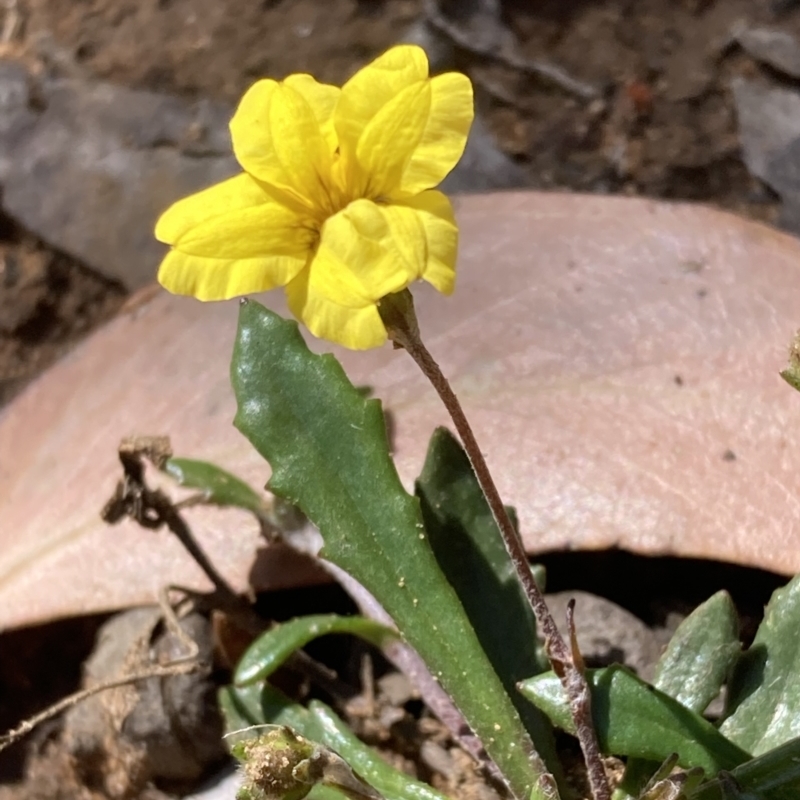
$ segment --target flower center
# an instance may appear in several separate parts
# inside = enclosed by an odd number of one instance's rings
[[[337,148],[332,157],[331,171],[326,175],[318,174],[319,184],[319,189],[316,200],[315,215],[320,225],[327,219],[343,210],[352,202],[358,199],[368,199],[378,201],[370,187],[369,177],[351,159],[345,158]]]

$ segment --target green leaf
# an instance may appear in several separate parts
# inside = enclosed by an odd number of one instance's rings
[[[732,771],[731,776],[741,790],[740,798],[751,797],[761,800],[796,800],[800,795],[800,738],[796,738],[756,758],[749,760]],[[720,781],[716,779],[706,783],[690,796],[692,800],[723,800],[726,796]]]
[[[792,368],[787,368],[779,372],[779,375],[793,388],[800,391],[800,373],[794,365]]]
[[[757,756],[765,753],[800,735],[800,624],[800,576],[796,576],[787,586],[774,592],[752,645],[739,659],[729,686],[726,714],[721,730],[728,738]]]
[[[532,563],[530,564],[530,568],[538,587],[543,594],[546,590],[546,569],[545,565]],[[544,657],[541,655],[540,659]],[[515,523],[516,528],[516,520]]]
[[[319,784],[314,786],[308,796],[308,800],[343,800],[343,798],[351,799],[349,795],[342,790]]]
[[[388,639],[397,638],[397,632],[372,620],[357,616],[346,617],[330,614],[332,615],[313,615],[302,617],[277,625],[257,638],[248,648],[240,660],[235,671],[234,684],[243,685],[265,680],[295,652],[316,638],[330,634],[349,634],[357,636],[379,647],[383,646]]]
[[[238,405],[235,424],[272,466],[270,489],[301,509],[323,534],[325,556],[349,573],[376,597],[451,696],[519,798],[528,796],[533,789],[543,797],[558,797],[555,784],[539,758],[510,699],[484,653],[457,596],[438,567],[425,532],[418,501],[404,491],[388,451],[385,423],[379,401],[364,399],[347,378],[338,362],[330,355],[316,356],[308,350],[294,322],[287,321],[256,303],[242,304],[232,367],[232,381]]]
[[[171,458],[165,464],[163,470],[175,480],[179,485],[200,490],[206,495],[207,502],[222,506],[238,507],[258,515],[264,514],[266,510],[264,497],[260,495],[248,485],[235,476],[209,462],[183,458]]]
[[[740,653],[741,645],[738,635],[738,615],[729,594],[725,590],[718,592],[694,610],[678,627],[658,663],[653,683],[656,688],[677,700],[692,711],[702,713],[711,701],[716,698],[729,675]]]
[[[608,754],[645,759],[661,763],[674,752],[678,754],[678,762],[683,768],[699,767],[712,776],[722,769],[732,769],[750,758],[748,754],[724,737],[711,723],[637,677],[625,667],[613,666],[608,668],[586,671],[592,695],[592,713],[601,749]],[[570,733],[574,733],[573,722],[560,680],[552,672],[529,679],[520,685],[521,692],[548,716],[554,724]]]
[[[267,684],[262,687],[250,686],[242,688],[228,687],[220,692],[220,702],[228,730],[239,730],[250,725],[266,723],[288,726],[306,738],[338,753],[360,777],[391,800],[448,800],[429,785],[416,780],[392,767],[373,750],[358,739],[341,719],[327,705],[314,701],[307,710]]]
[[[677,700],[690,710],[702,713],[713,699],[717,697],[739,654],[741,646],[738,636],[738,619],[735,607],[727,592],[720,591],[696,608],[679,626],[658,663],[653,683],[656,688]],[[615,795],[615,800],[638,796],[638,792],[660,764],[630,759]]]
[[[250,685],[243,687],[236,687],[232,685],[221,687],[217,694],[218,704],[225,723],[225,743],[230,751],[237,742],[252,738],[257,735],[258,727],[267,723],[261,712],[259,699],[262,691],[262,686]]]
[[[454,436],[446,428],[438,428],[431,438],[425,463],[416,487],[429,540],[440,567],[460,598],[480,642],[521,715],[538,750],[552,770],[557,764],[551,728],[543,716],[516,691],[516,684],[526,677],[549,669],[549,664],[542,655],[537,641],[535,619],[523,591],[499,530],[465,452]]]
[[[624,771],[619,783],[612,793],[612,800],[638,800],[645,786],[651,781],[661,765],[656,761],[645,760],[636,758],[628,758]]]
[[[261,525],[264,532],[270,540],[277,532],[286,532],[297,529],[305,523],[305,519],[300,510],[278,497],[272,497],[269,502],[263,495],[235,476],[212,463],[197,460],[181,458],[172,458],[167,460],[162,468],[164,472],[172,477],[179,485],[200,490],[205,496],[205,502],[222,506],[241,508],[254,514]]]
[[[745,763],[733,770],[732,775],[743,791],[771,800],[796,800],[800,795],[800,738],[796,738]]]

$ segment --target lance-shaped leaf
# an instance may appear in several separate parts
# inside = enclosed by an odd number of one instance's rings
[[[525,678],[550,668],[537,642],[535,620],[493,516],[465,452],[454,436],[446,428],[438,428],[432,436],[423,470],[416,484],[416,493],[420,500],[425,526],[436,558],[447,579],[457,592],[483,648],[516,705],[539,751],[552,768],[557,764],[550,726],[539,712],[515,691],[516,684]]]
[[[242,304],[232,366],[232,381],[238,406],[235,424],[272,466],[271,490],[298,507],[317,525],[324,539],[324,555],[363,584],[391,615],[402,634],[418,652],[455,701],[518,797],[526,797],[533,791],[541,797],[557,797],[555,783],[537,754],[514,706],[483,651],[460,601],[438,566],[425,533],[418,501],[404,490],[389,454],[384,418],[378,401],[364,399],[332,356],[311,354],[295,325],[252,301]]]
[[[653,685],[661,691],[677,700],[690,710],[701,714],[719,693],[735,662],[741,648],[738,636],[738,617],[730,595],[723,590],[714,595],[698,607],[679,625],[657,665]],[[660,765],[629,758],[622,780],[614,795],[615,800],[638,796],[640,790]]]
[[[738,634],[738,618],[735,607],[728,593],[724,590],[718,592],[694,610],[678,627],[658,663],[653,683],[656,688],[677,700],[692,711],[702,713],[713,699],[717,697],[741,650],[741,645]]]
[[[800,615],[800,576],[796,576],[787,586],[774,592],[752,645],[740,658],[729,686],[727,716],[721,727],[722,732],[729,738],[755,755],[761,755],[800,735]]]
[[[236,507],[252,513],[260,522],[263,530],[269,537],[277,531],[286,531],[291,530],[303,524],[302,513],[290,504],[274,496],[268,501],[265,496],[234,475],[212,463],[199,460],[183,458],[170,458],[164,464],[163,471],[175,480],[179,485],[201,491],[204,495],[207,503],[222,506]]]
[[[169,458],[162,469],[181,486],[200,490],[205,495],[207,502],[218,505],[242,508],[259,516],[266,512],[265,498],[260,495],[247,484],[232,474],[209,462],[184,458]]]
[[[608,668],[586,671],[592,695],[592,714],[602,751],[609,754],[645,759],[661,763],[673,753],[678,753],[678,762],[683,768],[700,767],[709,775],[714,775],[720,770],[731,770],[750,758],[749,754],[723,736],[710,722],[640,679],[625,667],[613,666]],[[554,673],[550,672],[525,681],[519,686],[522,693],[548,716],[555,725],[569,732],[574,732],[572,719],[561,682]]]
[[[391,766],[373,750],[358,739],[335,713],[323,703],[313,701],[308,710],[292,701],[278,690],[268,685],[261,687],[252,685],[245,687],[227,687],[221,691],[219,696],[228,731],[241,731],[251,726],[267,723],[287,726],[308,739],[333,750],[364,780],[391,800],[447,800],[443,795],[428,785],[414,779]],[[237,734],[238,740],[253,736],[253,730]]]
[[[257,638],[247,649],[238,663],[233,680],[238,686],[265,680],[296,651],[315,639],[328,634],[349,634],[357,636],[380,648],[388,639],[397,637],[397,632],[372,620],[358,616],[345,617],[332,615],[311,615],[302,617],[277,625]]]

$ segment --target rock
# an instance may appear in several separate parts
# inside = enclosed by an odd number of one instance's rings
[[[514,34],[504,20],[501,0],[461,0],[457,3],[436,3],[436,15],[429,10],[428,18],[438,20],[440,27],[448,28],[450,37],[458,44],[466,45],[475,52],[484,53],[517,52],[518,43]]]
[[[800,131],[800,93],[789,89],[767,87],[760,83],[737,77],[732,83],[738,118],[740,140],[744,162],[751,174],[763,181],[781,196],[783,203],[781,218],[783,226],[795,232],[800,232]]]
[[[425,50],[432,72],[443,72],[453,69],[455,65],[455,48],[451,40],[431,25],[425,17],[421,17],[412,24],[405,32],[400,41],[404,43],[419,45]]]
[[[781,196],[783,203],[781,210],[780,225],[796,234],[800,234],[800,135],[768,161],[765,181]]]
[[[85,785],[101,785],[109,797],[133,797],[149,782],[156,779],[188,782],[196,780],[210,765],[224,757],[226,752],[222,742],[222,723],[215,699],[215,685],[208,675],[193,673],[165,678],[155,678],[99,693],[72,708],[65,718],[64,741],[76,764],[76,769]],[[113,617],[99,631],[94,651],[85,664],[85,686],[90,687],[152,666],[149,653],[152,645],[157,657],[166,663],[186,655],[185,646],[171,634],[156,634],[161,615],[160,609],[150,607],[131,610]],[[194,613],[180,621],[182,628],[198,644],[201,660],[210,664],[212,659],[212,643],[209,623],[202,617]]]
[[[754,176],[767,181],[769,161],[781,153],[797,136],[800,129],[800,93],[788,89],[768,87],[761,83],[743,78],[736,78],[731,83],[736,107],[743,158],[748,169]]]
[[[36,119],[36,113],[32,107],[29,85],[29,76],[23,65],[18,62],[0,59],[0,184],[11,167],[10,157],[15,132],[24,129]]]
[[[473,124],[464,154],[458,165],[441,185],[441,189],[447,193],[456,194],[525,187],[532,182],[524,170],[498,147],[492,135],[478,116]]]
[[[744,50],[755,59],[793,78],[800,78],[800,43],[790,34],[781,30],[765,28],[749,28],[743,27],[735,32],[735,38]]]
[[[74,78],[44,79],[35,87],[18,63],[0,62],[0,178],[3,210],[36,236],[131,290],[152,281],[165,248],[152,237],[153,226],[160,212],[176,199],[235,173],[238,167],[231,153],[227,125],[230,109],[205,101],[192,102],[175,97]]]
[[[574,617],[579,649],[590,667],[607,666],[616,663],[625,664],[647,680],[651,680],[655,665],[661,654],[661,642],[659,636],[637,617],[622,607],[602,597],[581,591],[567,591],[546,595],[549,608],[562,634],[567,637],[566,620],[567,605],[573,598],[576,602]]]

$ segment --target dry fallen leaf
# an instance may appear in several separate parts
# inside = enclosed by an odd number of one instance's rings
[[[800,470],[800,398],[778,377],[793,333],[800,324],[800,242],[720,211],[631,199],[512,193],[460,198],[457,207],[463,233],[458,291],[451,299],[417,291],[422,332],[461,396],[505,498],[517,507],[528,550],[622,547],[639,553],[715,558],[789,573],[800,570],[800,517],[794,490]],[[167,582],[205,586],[194,565],[167,534],[146,532],[127,524],[107,529],[97,516],[120,474],[115,449],[123,435],[170,434],[176,454],[213,460],[257,486],[265,484],[269,470],[231,424],[235,408],[227,374],[237,315],[236,303],[206,305],[161,294],[116,318],[33,385],[0,415],[0,628],[147,601]],[[353,382],[372,386],[395,415],[397,467],[408,486],[420,468],[433,425],[447,423],[437,399],[404,353],[386,349],[341,355]],[[258,540],[254,524],[237,513],[200,509],[190,512],[192,524],[222,572],[240,589],[245,588]],[[259,586],[300,579],[280,562],[261,561]],[[278,293],[265,301],[282,310]]]

